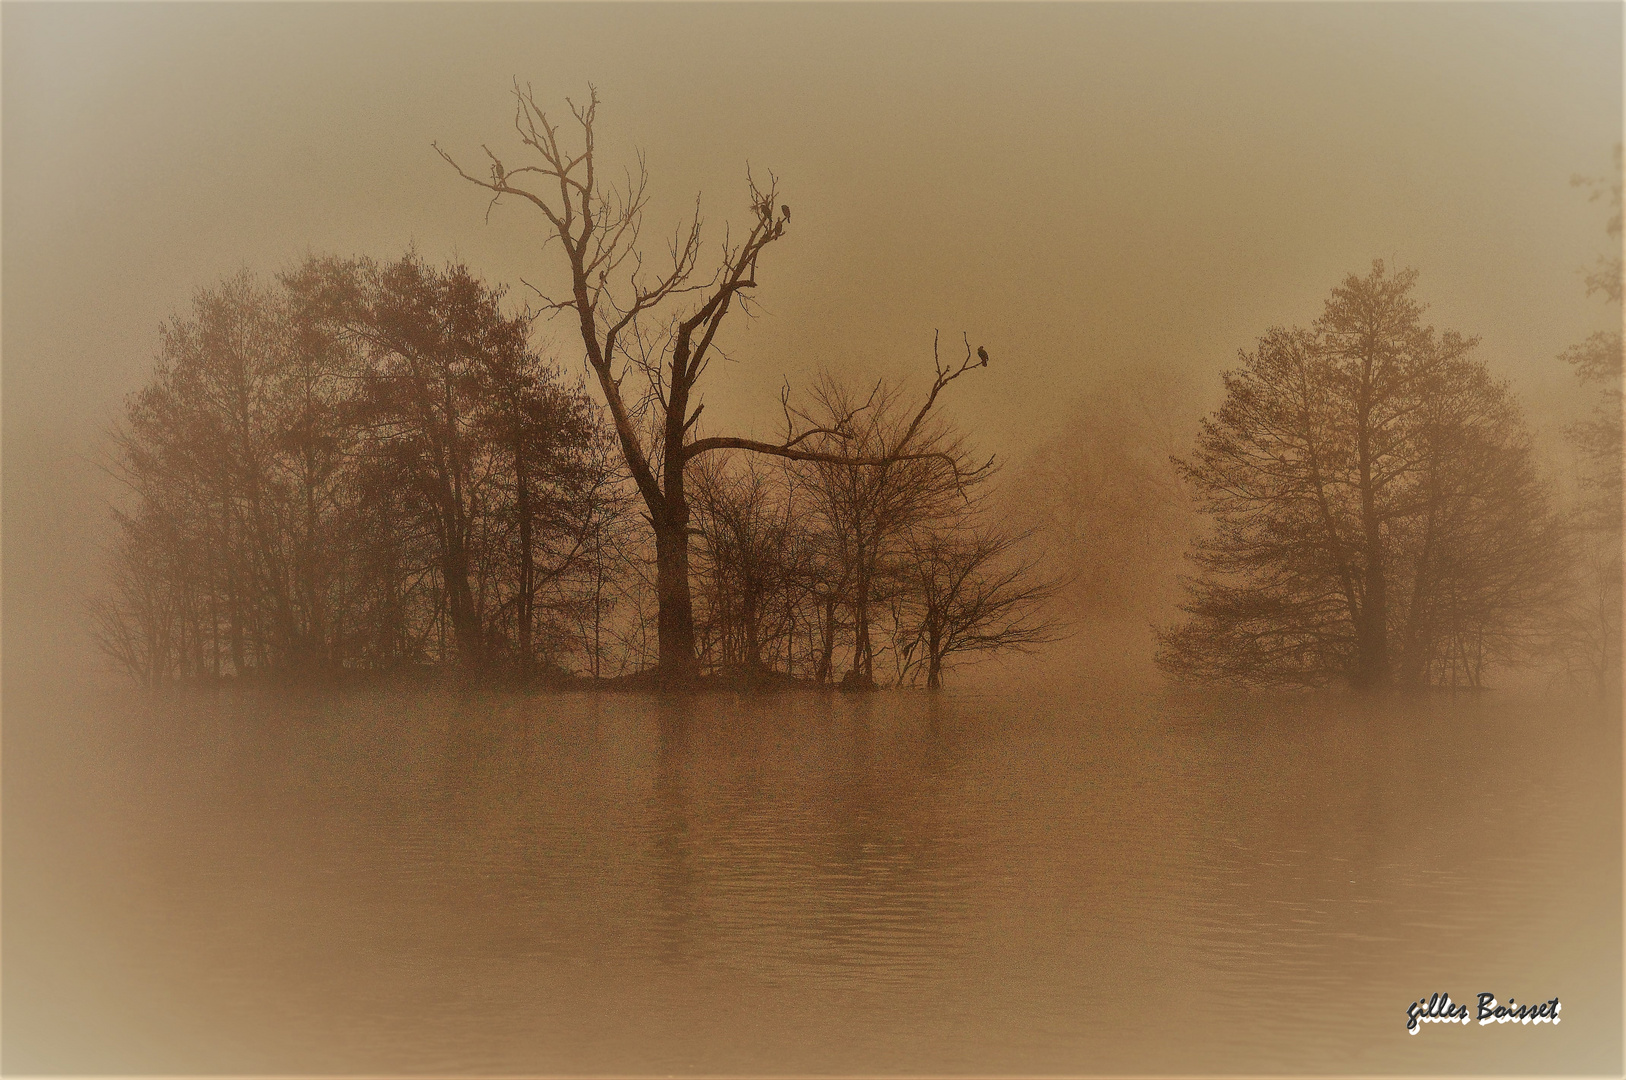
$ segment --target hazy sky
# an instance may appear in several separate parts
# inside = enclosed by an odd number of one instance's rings
[[[728,344],[740,363],[707,374],[707,419],[725,433],[770,434],[777,388],[823,364],[845,372],[901,375],[929,370],[932,329],[987,345],[996,361],[951,403],[987,450],[1017,457],[1065,421],[1070,404],[1103,374],[1137,368],[1190,371],[1207,384],[1269,325],[1312,320],[1329,288],[1376,257],[1417,268],[1435,323],[1483,336],[1483,355],[1523,392],[1538,425],[1561,423],[1571,376],[1553,355],[1613,317],[1581,284],[1579,270],[1604,249],[1603,212],[1568,185],[1572,173],[1604,173],[1621,130],[1622,7],[1598,4],[568,5],[7,4],[3,15],[3,379],[7,628],[21,576],[82,562],[71,492],[87,492],[83,456],[149,370],[159,324],[201,287],[243,267],[269,274],[309,252],[463,259],[492,282],[558,281],[558,249],[541,250],[542,219],[516,204],[483,219],[486,201],[433,154],[432,139],[478,166],[481,141],[516,163],[509,84],[517,75],[549,104],[600,87],[601,160],[614,164],[646,151],[654,192],[645,233],[655,248],[700,192],[711,238],[746,218],[745,165],[778,174],[795,225],[763,260],[760,321],[734,326]],[[556,335],[565,365],[576,370],[580,348],[567,331]]]

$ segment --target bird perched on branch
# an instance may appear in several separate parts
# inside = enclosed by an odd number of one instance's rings
[[[788,206],[782,204],[780,209],[784,220],[788,221],[790,218],[790,212]]]
[[[977,354],[981,361],[981,366],[986,367],[989,361],[989,355],[987,352],[985,347],[979,346],[977,350]]]

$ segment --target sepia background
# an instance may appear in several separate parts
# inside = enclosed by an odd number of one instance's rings
[[[458,726],[466,702],[399,702],[404,759],[372,773],[390,704],[312,714],[297,734],[266,735],[258,701],[219,713],[143,704],[112,734],[82,684],[120,686],[90,642],[84,608],[110,536],[107,433],[150,373],[160,325],[204,287],[245,267],[267,278],[312,253],[461,260],[516,299],[558,270],[533,210],[487,203],[434,153],[432,140],[465,161],[512,142],[513,80],[550,104],[599,88],[602,159],[648,158],[652,242],[700,201],[711,234],[747,222],[746,170],[777,176],[796,225],[763,261],[760,317],[726,329],[731,362],[705,385],[708,422],[769,438],[781,388],[816,371],[928,382],[933,331],[988,347],[992,368],[948,397],[945,410],[1017,479],[1081,424],[1127,402],[1175,454],[1221,397],[1220,374],[1269,327],[1313,320],[1331,286],[1375,260],[1417,269],[1428,322],[1482,336],[1478,355],[1515,390],[1553,475],[1573,470],[1564,430],[1591,407],[1560,352],[1620,318],[1584,288],[1584,272],[1610,249],[1605,213],[1570,178],[1610,175],[1622,128],[1622,9],[1616,4],[344,5],[6,4],[0,17],[3,112],[3,648],[6,694],[8,1072],[891,1070],[1070,1071],[1351,1068],[1361,1071],[1545,1070],[1619,1069],[1619,736],[1611,721],[1498,703],[1461,747],[1457,716],[1424,709],[1372,718],[1346,703],[1319,729],[1293,704],[1164,707],[1147,688],[1124,724],[1088,688],[1070,692],[1087,737],[1036,698],[1015,708],[1030,737],[1008,744],[984,730],[985,699],[901,706],[873,731],[861,705],[840,706],[834,751],[811,715],[741,716],[676,721],[652,704],[606,719],[579,701],[545,723],[534,704],[484,703],[478,737]],[[1592,995],[1590,1028],[1402,1032],[1404,1004],[1439,989],[1468,1000],[1489,971],[1543,996]],[[977,671],[973,687],[1079,680],[1095,652],[1111,653],[1154,686],[1144,611],[1127,636],[1082,634],[1029,661]],[[383,835],[415,850],[478,835],[444,894],[345,856],[347,837]],[[1354,985],[1352,1014],[1398,1046],[1260,1009],[1288,990],[1340,998]],[[777,876],[753,862],[752,844],[840,848],[831,880]],[[1322,902],[1340,875],[1257,858],[1274,850],[1331,852],[1373,890]],[[1000,786],[1022,769],[1103,791],[1089,811]],[[546,888],[526,876],[525,837],[566,855]],[[1083,895],[1119,933],[1081,937],[1067,898]],[[1352,762],[1379,778],[1328,793],[1309,778]],[[1187,792],[1178,811],[1148,808],[1141,772]],[[569,326],[542,332],[567,372],[580,367],[580,344]],[[627,856],[610,828],[549,831],[607,815],[646,846]],[[626,1016],[655,1017],[642,1051],[614,1041]],[[605,877],[625,881],[624,910],[592,917]],[[539,944],[512,912],[566,912]],[[762,775],[785,782],[767,808],[739,793]],[[134,840],[108,823],[127,813],[162,826]],[[547,787],[575,769],[607,795]],[[1048,849],[1052,827],[1105,845]],[[1080,974],[1147,971],[1123,990]],[[1088,1003],[1114,1040],[1055,1002]],[[833,915],[804,906],[821,889],[847,900]],[[575,989],[509,1011],[538,984]],[[167,784],[184,760],[209,763],[187,785]],[[1159,1016],[1197,1015],[1183,1040]],[[842,892],[896,870],[879,894]],[[204,923],[206,946],[167,948]]]

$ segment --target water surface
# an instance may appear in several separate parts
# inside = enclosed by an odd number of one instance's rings
[[[8,1073],[595,1073],[1621,1072],[1621,753],[1618,710],[1507,695],[1376,706],[1338,697],[1191,696],[1152,692],[673,698],[359,690],[323,694],[31,692],[6,688],[4,737],[4,1062]],[[1564,1002],[1561,1026],[1434,1026],[1406,1035],[1405,1006],[1435,991]]]

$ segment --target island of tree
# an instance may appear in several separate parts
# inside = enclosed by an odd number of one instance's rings
[[[765,250],[785,235],[790,215],[774,187],[749,186],[753,223],[743,242],[725,242],[708,276],[697,210],[662,272],[648,272],[636,243],[647,195],[642,169],[624,190],[601,186],[594,145],[597,96],[573,112],[579,143],[571,150],[527,91],[516,90],[516,128],[534,162],[510,170],[492,155],[486,188],[533,202],[554,229],[565,261],[564,300],[544,299],[541,312],[505,313],[503,289],[486,286],[461,265],[433,268],[411,253],[393,263],[313,258],[265,287],[245,275],[198,294],[191,315],[166,327],[153,383],[134,398],[117,439],[117,471],[134,497],[121,513],[113,590],[94,607],[104,650],[146,683],[260,674],[454,665],[460,669],[558,677],[569,669],[596,679],[648,672],[660,686],[685,686],[708,674],[739,682],[834,681],[838,646],[851,658],[842,685],[874,688],[878,637],[892,663],[891,681],[938,686],[955,658],[1035,645],[1055,634],[1041,608],[1050,591],[984,510],[992,459],[979,462],[937,408],[948,385],[990,362],[983,346],[947,362],[933,337],[934,380],[917,404],[884,380],[858,391],[822,374],[799,400],[783,395],[778,440],[704,434],[699,390],[725,317],[746,309]],[[534,318],[564,313],[578,326],[602,405],[528,346]]]
[[[514,123],[523,160],[488,159],[478,174],[435,147],[463,179],[541,215],[556,289],[522,311],[460,264],[312,257],[266,284],[245,273],[197,293],[190,312],[164,327],[152,382],[130,400],[111,465],[125,485],[108,584],[91,606],[103,650],[143,683],[446,668],[467,677],[610,681],[639,686],[924,684],[936,689],[955,662],[1056,640],[1071,613],[1129,609],[1174,577],[1160,556],[1198,534],[1180,622],[1157,632],[1157,664],[1178,678],[1257,685],[1346,685],[1363,690],[1485,685],[1488,673],[1543,657],[1579,681],[1619,687],[1621,599],[1620,334],[1598,334],[1565,355],[1600,396],[1596,413],[1569,433],[1587,466],[1568,505],[1541,469],[1512,394],[1476,356],[1475,339],[1425,326],[1414,273],[1374,267],[1339,284],[1312,326],[1269,330],[1224,378],[1225,400],[1168,468],[1116,408],[1098,411],[1037,457],[1018,499],[991,497],[996,469],[941,412],[958,379],[982,375],[990,354],[962,335],[948,359],[934,333],[932,382],[916,397],[885,380],[857,387],[815,370],[766,423],[768,439],[707,431],[701,394],[726,319],[750,315],[759,274],[791,225],[776,182],[748,184],[749,229],[708,249],[697,208],[657,269],[639,245],[648,188],[641,158],[622,186],[606,185],[595,148],[596,93],[559,125],[516,85]],[[531,344],[537,319],[556,318],[580,341],[586,382]],[[1620,302],[1619,258],[1601,265],[1588,285]]]

